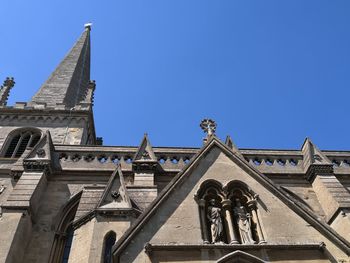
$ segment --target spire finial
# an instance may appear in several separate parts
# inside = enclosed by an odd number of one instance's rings
[[[7,105],[7,101],[10,93],[11,88],[14,86],[15,82],[13,77],[7,77],[3,83],[3,86],[0,87],[0,106],[5,106]]]
[[[200,124],[201,129],[206,133],[207,133],[207,137],[208,137],[215,134],[216,128],[217,126],[215,121],[211,119],[207,118],[205,119],[203,119]]]
[[[92,23],[88,23],[84,24],[84,26],[85,30],[90,31],[91,31],[91,29]]]
[[[4,80],[3,85],[5,87],[12,88],[14,85],[15,84],[14,79],[13,77],[8,77]]]

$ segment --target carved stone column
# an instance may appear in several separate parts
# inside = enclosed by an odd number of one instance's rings
[[[260,223],[259,219],[257,215],[257,204],[256,200],[255,200],[248,202],[248,207],[252,214],[252,222],[255,224],[257,233],[258,234],[259,244],[263,243],[267,243],[266,242],[264,238]]]
[[[202,199],[198,200],[198,201],[200,213],[200,217],[202,229],[202,232],[203,240],[205,244],[209,244],[210,242],[208,236],[208,230],[206,217],[206,213],[205,209],[206,201],[203,199]]]
[[[233,219],[231,215],[231,207],[232,203],[231,200],[227,199],[224,199],[221,203],[222,205],[224,217],[224,221],[225,227],[227,231],[227,238],[229,243],[232,244],[237,244],[239,243],[233,226]]]

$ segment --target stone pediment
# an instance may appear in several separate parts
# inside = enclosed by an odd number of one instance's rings
[[[310,248],[307,244],[319,244],[323,242],[327,245],[331,239],[338,247],[344,251],[350,252],[350,244],[340,237],[328,226],[318,220],[316,216],[294,202],[269,179],[258,171],[215,137],[213,137],[190,162],[183,171],[179,173],[165,189],[160,193],[158,197],[119,241],[114,248],[114,256],[117,262],[133,262],[145,257],[143,247],[147,242],[151,245],[164,244],[181,245],[185,247],[201,244],[205,244],[204,231],[210,236],[210,227],[203,228],[203,220],[209,225],[206,214],[201,217],[198,193],[205,182],[209,181],[216,182],[218,192],[222,199],[229,197],[229,187],[239,182],[249,188],[250,195],[256,199],[257,216],[260,222],[262,234],[268,244],[272,244],[271,251],[275,245],[282,245],[287,246],[295,244],[303,244],[306,251]],[[224,256],[230,246],[239,246],[243,238],[237,238],[237,243],[230,245],[227,237],[221,240],[217,240],[219,246],[225,244],[226,249],[218,249],[218,255]],[[251,242],[251,249],[259,251],[265,242]],[[150,257],[160,257],[167,253],[171,257],[171,249],[163,251],[159,254],[152,252]],[[204,209],[208,209],[208,199],[204,199]],[[232,218],[235,218],[232,206],[230,212]],[[262,241],[255,234],[254,241]],[[325,257],[321,252],[317,257]],[[177,258],[178,262],[186,260]],[[234,231],[237,236],[237,225]],[[254,215],[250,215],[252,221]],[[217,246],[215,243],[209,246]],[[225,224],[224,229],[228,231]],[[245,244],[241,244],[244,249]]]
[[[145,134],[139,147],[133,159],[133,162],[140,162],[138,163],[147,162],[157,162],[157,159],[155,155],[149,140],[147,134]]]
[[[118,166],[111,176],[104,191],[100,200],[97,206],[97,210],[105,210],[126,209],[131,209],[132,205],[126,190],[124,179],[120,166]]]

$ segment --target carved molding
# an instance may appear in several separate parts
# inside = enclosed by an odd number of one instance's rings
[[[334,173],[333,165],[329,164],[313,164],[309,166],[307,171],[305,175],[305,178],[312,183],[316,175],[329,175]]]
[[[48,160],[24,160],[23,162],[23,166],[26,171],[39,171],[50,172],[52,171],[51,162]]]

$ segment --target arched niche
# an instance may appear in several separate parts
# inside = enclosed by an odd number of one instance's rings
[[[231,201],[231,207],[233,214],[233,223],[236,230],[237,236],[239,243],[244,244],[250,244],[265,243],[265,240],[261,226],[258,214],[258,206],[257,204],[258,196],[248,185],[241,181],[237,180],[233,180],[226,184],[223,189],[226,195],[227,199]]]
[[[202,237],[205,243],[207,244],[211,243],[215,243],[212,233],[213,230],[211,224],[210,219],[208,216],[209,210],[212,210],[212,207],[215,206],[221,214],[222,205],[222,201],[224,197],[222,194],[222,184],[214,179],[210,179],[203,182],[200,186],[195,195],[195,199],[198,203],[201,225]],[[221,236],[217,240],[222,238],[222,241],[227,238],[222,234],[218,234]],[[222,218],[217,216],[217,220],[220,220],[222,223]],[[223,232],[223,224],[221,223],[220,227]],[[214,205],[210,205],[211,202]]]
[[[202,236],[204,243],[218,243],[241,244],[251,244],[264,243],[265,241],[257,211],[257,201],[258,195],[247,185],[244,182],[236,180],[231,181],[224,186],[219,182],[213,179],[209,179],[202,183],[196,193],[195,198],[199,206],[200,219],[201,223]]]

